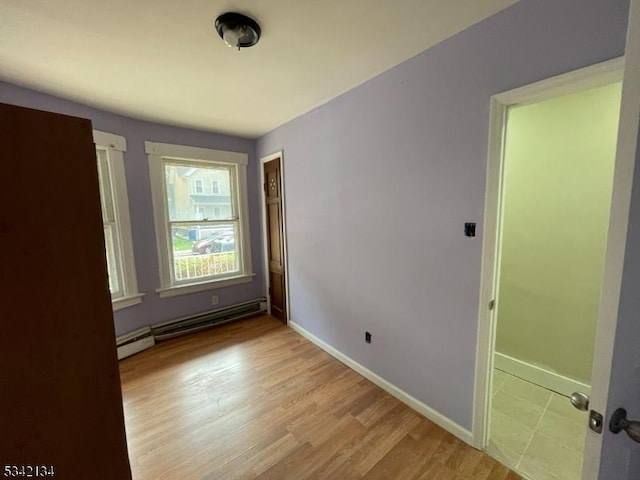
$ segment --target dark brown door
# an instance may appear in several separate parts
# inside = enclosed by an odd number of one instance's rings
[[[286,323],[287,319],[286,312],[286,292],[284,258],[284,245],[283,241],[284,235],[282,215],[281,163],[279,158],[265,163],[264,167],[266,216],[267,250],[268,254],[269,284],[268,289],[272,315]]]
[[[2,184],[0,188],[0,366],[0,465],[11,477],[15,465],[19,476],[43,477],[43,466],[49,478],[115,480],[131,479],[126,443],[112,309],[108,285],[95,149],[90,121],[51,113],[0,104],[0,150]]]

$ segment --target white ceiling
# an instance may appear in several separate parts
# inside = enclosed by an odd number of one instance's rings
[[[129,116],[164,123],[249,137],[256,137],[318,106],[454,34],[512,4],[517,0],[105,0],[1,0],[0,5],[0,79]],[[227,11],[238,11],[249,15],[260,23],[263,33],[259,45],[240,51],[226,47],[213,28],[215,17]]]

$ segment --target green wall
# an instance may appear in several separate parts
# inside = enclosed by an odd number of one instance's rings
[[[618,83],[509,110],[505,156],[502,251],[499,282],[496,351],[590,385],[594,338],[605,250],[617,133],[621,85]]]

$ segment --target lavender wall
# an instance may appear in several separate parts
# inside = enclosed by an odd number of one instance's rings
[[[525,0],[405,62],[323,106],[267,134],[257,141],[258,157],[283,148],[286,181],[291,320],[465,428],[471,429],[479,292],[482,230],[474,240],[463,236],[463,222],[475,221],[482,226],[490,95],[623,54],[628,6],[627,0]],[[373,344],[364,343],[364,330],[373,332]]]
[[[158,264],[147,158],[144,149],[145,140],[249,153],[248,177],[249,193],[250,225],[252,240],[253,268],[256,275],[251,283],[215,290],[220,300],[220,307],[255,298],[265,294],[263,282],[258,188],[259,180],[254,141],[250,140],[150,123],[131,119],[9,84],[0,82],[0,102],[77,116],[91,119],[95,129],[124,136],[127,141],[127,151],[124,156],[125,162],[135,256],[139,290],[146,295],[141,304],[115,312],[115,334],[119,335],[143,326],[188,315],[210,310],[212,291],[160,299],[155,291],[159,286]],[[43,208],[46,208],[46,199],[43,199]]]

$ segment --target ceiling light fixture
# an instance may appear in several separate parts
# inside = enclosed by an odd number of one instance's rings
[[[220,37],[226,42],[229,47],[237,47],[239,51],[242,48],[251,47],[257,43],[261,34],[261,29],[257,22],[247,16],[233,12],[228,12],[219,16],[215,22],[215,27]]]

